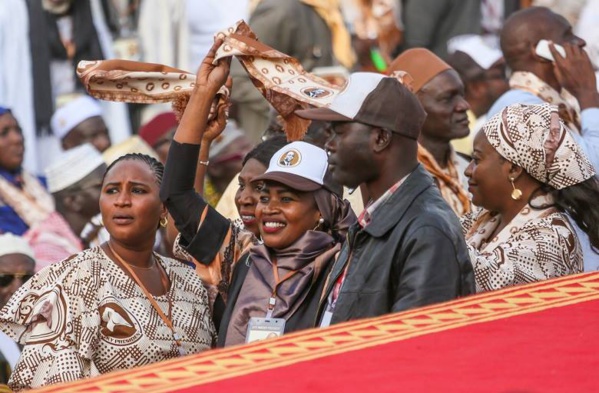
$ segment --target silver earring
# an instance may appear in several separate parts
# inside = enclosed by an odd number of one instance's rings
[[[324,222],[324,218],[321,217],[318,221],[316,225],[313,229],[313,231],[316,231]]]

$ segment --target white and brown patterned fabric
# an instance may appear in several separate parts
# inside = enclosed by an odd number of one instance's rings
[[[489,239],[501,221],[500,215],[482,209],[470,213],[462,218],[462,224],[475,276],[476,292],[495,290],[515,285],[524,284],[582,272],[583,266],[582,251],[577,237],[566,216],[553,207],[536,209],[526,205],[513,220],[494,237]],[[532,206],[540,207],[552,204],[548,196],[539,196],[531,201]]]
[[[511,89],[517,89],[527,91],[535,95],[547,103],[558,106],[559,115],[569,128],[576,133],[580,133],[581,127],[581,112],[579,104],[577,100],[571,93],[564,89],[560,92],[558,92],[531,72],[517,71],[512,74],[510,78],[509,83]]]
[[[0,312],[0,329],[23,346],[22,355],[14,370],[9,384],[15,391],[89,377],[117,370],[124,370],[176,357],[180,354],[170,331],[136,283],[98,247],[82,252],[66,260],[46,268],[23,285]],[[207,293],[194,271],[178,261],[157,256],[158,260],[169,276],[171,286],[165,295],[154,297],[161,308],[172,320],[176,332],[182,337],[181,341],[187,355],[210,349],[215,339],[215,332],[208,306]]]
[[[341,92],[341,87],[333,85],[305,71],[298,60],[261,43],[245,22],[241,21],[234,26],[215,35],[224,40],[216,55],[215,61],[222,58],[234,56],[239,60],[248,73],[254,84],[282,117],[285,123],[285,129],[289,140],[300,140],[311,122],[295,115],[294,110],[305,109],[310,105],[319,107],[329,105],[337,93]],[[103,100],[139,103],[152,103],[173,101],[178,99],[183,95],[189,95],[195,83],[195,74],[162,65],[120,60],[91,61],[81,61],[77,68],[78,75],[90,95]]]
[[[507,107],[487,121],[483,127],[483,131],[491,144],[505,159],[523,168],[526,172],[537,180],[559,190],[582,182],[594,176],[595,170],[583,151],[573,138],[560,118],[556,106],[548,104],[531,105],[515,104]]]

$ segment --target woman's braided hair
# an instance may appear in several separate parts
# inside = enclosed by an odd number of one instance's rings
[[[132,160],[135,161],[140,161],[146,164],[151,170],[154,174],[156,181],[159,186],[161,185],[164,173],[164,165],[160,162],[154,158],[148,155],[139,153],[130,153],[120,157],[110,164],[106,170],[102,182],[103,183],[106,176],[111,169],[119,162]]]

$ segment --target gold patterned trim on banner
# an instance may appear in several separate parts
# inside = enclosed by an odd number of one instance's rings
[[[130,392],[158,393],[173,391],[285,366],[301,362],[353,351],[470,325],[512,317],[599,299],[599,272],[576,275],[469,297],[442,304],[376,318],[357,321],[288,335],[279,339],[215,351],[147,366],[134,370],[127,370],[73,383],[46,387],[35,392],[105,393]]]

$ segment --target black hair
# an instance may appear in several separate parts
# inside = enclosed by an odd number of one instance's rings
[[[129,153],[118,158],[108,166],[103,176],[102,183],[104,183],[105,177],[116,164],[123,161],[139,161],[144,163],[150,168],[154,175],[159,186],[161,185],[164,172],[164,165],[160,162],[154,158],[148,155],[139,153]]]
[[[576,223],[589,237],[591,245],[594,251],[599,254],[599,208],[596,207],[599,200],[599,180],[594,175],[593,177],[575,185],[558,190],[548,185],[544,185],[536,192],[531,195],[531,199],[539,192],[547,193],[554,199],[554,205],[560,210],[568,214]],[[531,205],[529,199],[529,205],[534,208],[540,208]]]
[[[278,135],[270,138],[262,142],[255,147],[245,156],[241,165],[245,165],[250,159],[255,159],[268,168],[270,161],[272,157],[277,151],[289,143],[288,142],[285,135]]]

